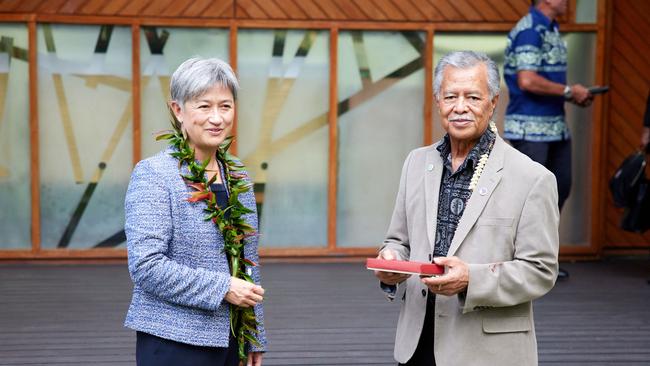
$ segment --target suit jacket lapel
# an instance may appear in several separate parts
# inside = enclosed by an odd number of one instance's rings
[[[492,152],[491,152],[483,172],[480,177],[477,185],[473,192],[461,217],[449,250],[447,256],[453,256],[477,220],[495,189],[501,178],[505,148],[505,142],[497,135]]]
[[[430,248],[429,253],[432,253],[435,244],[436,226],[438,209],[439,193],[443,167],[439,151],[435,148],[439,145],[435,144],[426,154],[426,158],[424,179],[425,191],[426,228]]]

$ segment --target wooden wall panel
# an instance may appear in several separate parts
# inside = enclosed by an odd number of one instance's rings
[[[58,12],[64,14],[72,14],[76,12],[76,11],[80,6],[80,5],[84,4],[86,0],[71,0],[69,1],[65,1],[63,5],[58,9]]]
[[[92,15],[101,14],[102,9],[109,5],[110,1],[100,0],[86,0],[78,4],[74,8],[72,3],[68,6],[72,9],[66,14],[73,15]],[[124,8],[129,3],[123,3],[116,11]]]
[[[179,8],[184,9],[189,6],[189,2],[180,0],[156,0],[148,3],[139,13],[140,15],[147,16],[156,16],[160,14],[173,14],[171,13],[177,14]]]
[[[115,15],[134,16],[135,16],[139,14],[149,5],[149,1],[133,1],[129,3]]]
[[[150,17],[158,18],[173,17],[202,18],[232,18],[246,20],[307,20],[366,21],[417,22],[470,22],[511,23],[516,21],[526,12],[530,4],[529,0],[456,0],[452,1],[446,0],[194,0],[25,0],[1,0],[0,5],[0,13],[26,13],[88,16],[92,15],[103,16]]]
[[[121,9],[122,9],[131,1],[129,0],[113,0],[104,5],[99,11],[98,14],[101,15],[105,15],[110,16],[117,15]]]
[[[33,12],[37,11],[39,6],[42,2],[43,1],[37,0],[25,0],[21,1],[16,4],[17,6],[13,9],[17,12],[27,12],[25,13]]]
[[[44,3],[39,7],[38,11],[45,13],[49,13],[49,14],[58,12],[60,8],[64,5],[66,0],[51,0],[45,3]]]
[[[173,17],[204,18],[226,18],[268,20],[317,20],[362,21],[431,22],[515,22],[526,12],[530,3],[526,0],[393,0],[172,0],[2,0],[0,4],[0,13],[25,13],[75,15]]]
[[[203,14],[212,11],[208,8],[212,5],[218,4],[210,0],[197,0],[192,2],[191,2],[190,6],[185,9],[181,15],[184,17],[199,17]],[[223,3],[227,8],[231,5],[227,3]],[[220,14],[224,11],[222,10],[218,12]]]
[[[15,12],[15,9],[19,3],[20,0],[6,0],[4,1],[0,1],[0,12]]]
[[[234,16],[234,0],[110,0],[0,0],[0,13],[26,13],[72,15],[85,16],[95,15],[99,16],[178,17],[209,18],[229,18]]]
[[[491,4],[493,9],[504,19],[509,19],[513,21],[521,17],[521,14],[525,14],[526,11],[522,12],[519,12],[507,1],[500,0],[502,1],[488,0],[490,1],[486,1]]]
[[[412,4],[414,9],[415,9],[422,14],[422,19],[432,21],[442,21],[445,19],[440,12],[427,0],[408,0],[410,4]]]
[[[611,177],[624,158],[639,148],[642,122],[646,99],[650,90],[650,21],[645,15],[650,14],[650,1],[634,0],[615,0],[613,4],[610,59],[610,77],[609,110],[606,123],[607,143],[605,171],[607,179]],[[618,227],[624,210],[614,207],[609,191],[604,191],[602,196],[606,198],[604,237],[603,249],[607,251],[637,247],[650,247],[650,231],[642,235],[623,231]]]
[[[324,20],[355,21],[430,21],[461,22],[514,22],[527,12],[529,0],[486,0],[482,1],[460,0],[331,0],[236,0],[235,17],[241,19],[277,19]]]

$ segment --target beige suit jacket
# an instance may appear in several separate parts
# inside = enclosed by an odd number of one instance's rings
[[[557,189],[554,175],[542,166],[516,150],[498,137],[476,188],[468,201],[447,256],[457,256],[469,265],[469,284],[465,295],[436,296],[434,352],[437,366],[471,365],[500,366],[518,366],[537,365],[537,349],[531,301],[549,292],[557,278],[559,241],[558,234],[559,219]],[[404,163],[396,204],[386,239],[382,247],[394,249],[401,259],[427,262],[434,248],[439,193],[443,164],[435,145],[413,150]],[[415,351],[423,325],[426,307],[426,288],[417,276],[413,276],[398,286],[397,301],[401,301],[394,356],[401,363],[407,362]]]

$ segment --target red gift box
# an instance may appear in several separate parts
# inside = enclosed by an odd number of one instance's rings
[[[436,264],[412,261],[388,260],[372,258],[367,258],[366,265],[367,269],[387,272],[433,276],[444,274],[444,267]]]

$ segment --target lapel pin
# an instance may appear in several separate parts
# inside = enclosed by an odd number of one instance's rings
[[[479,194],[483,196],[487,194],[488,190],[486,187],[480,187],[479,190]]]
[[[429,164],[427,167],[428,172],[429,171],[432,171],[434,167],[434,166],[433,164]]]

